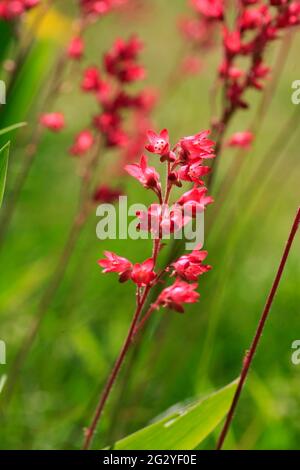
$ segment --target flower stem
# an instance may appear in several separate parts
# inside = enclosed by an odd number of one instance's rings
[[[247,377],[262,334],[275,296],[284,270],[290,251],[292,245],[300,223],[300,208],[299,206],[283,253],[279,266],[279,267],[260,319],[250,349],[246,352],[238,385],[230,408],[216,447],[217,450],[221,450],[230,426]]]
[[[85,439],[83,447],[83,450],[88,450],[90,447],[97,427],[100,419],[102,415],[104,407],[110,394],[112,388],[117,378],[128,351],[131,343],[133,339],[136,326],[140,317],[143,307],[148,295],[151,286],[147,286],[141,299],[140,303],[138,304],[126,338],[122,348],[116,361],[102,393],[93,418],[90,427],[86,430]]]

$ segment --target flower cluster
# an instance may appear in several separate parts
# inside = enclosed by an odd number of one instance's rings
[[[148,152],[156,155],[161,163],[165,162],[167,173],[167,182],[163,191],[159,173],[154,166],[149,166],[147,155],[142,155],[139,163],[129,164],[124,167],[128,173],[141,183],[144,188],[153,191],[158,199],[157,203],[152,203],[146,212],[137,212],[140,230],[147,230],[152,232],[153,244],[153,251],[152,256],[142,263],[134,264],[125,258],[110,252],[105,252],[106,258],[99,260],[99,265],[104,268],[103,273],[113,272],[117,273],[121,282],[132,280],[136,285],[139,299],[161,279],[163,273],[169,273],[170,278],[176,277],[174,283],[162,291],[151,308],[167,307],[180,312],[184,312],[184,304],[197,302],[199,295],[196,291],[198,278],[212,268],[208,265],[202,264],[208,253],[198,248],[189,253],[184,255],[165,268],[158,274],[155,270],[162,239],[164,232],[173,233],[180,229],[189,221],[205,210],[207,205],[213,202],[212,198],[208,195],[202,177],[210,171],[204,164],[206,160],[215,158],[214,149],[214,142],[208,138],[210,131],[204,131],[197,134],[180,139],[175,146],[171,148],[168,130],[164,129],[160,132],[148,131],[148,142],[145,147]],[[181,187],[186,180],[193,183],[192,189],[182,193],[178,199],[170,206],[170,198],[172,189],[175,185]]]
[[[90,66],[84,70],[80,85],[83,92],[92,95],[100,109],[99,113],[91,119],[91,123],[75,135],[74,141],[69,150],[71,155],[77,157],[83,157],[94,148],[99,137],[104,148],[114,148],[121,152],[121,156],[128,162],[133,160],[143,147],[146,139],[146,124],[149,125],[149,115],[155,103],[156,98],[153,92],[146,89],[135,93],[129,93],[128,86],[144,78],[145,70],[138,61],[143,45],[137,37],[133,36],[129,40],[117,39],[110,50],[104,54],[102,67]],[[40,123],[43,127],[55,132],[61,131],[65,126],[65,120],[63,114],[56,112],[43,114],[40,118]],[[106,186],[99,186],[92,197],[95,202],[113,202],[121,191],[112,189]],[[84,49],[82,40],[79,36],[74,38],[69,45],[67,51],[68,56],[73,59],[81,59]]]
[[[36,6],[40,3],[40,0],[0,0],[0,18],[6,20],[12,20],[22,15],[26,11]]]
[[[125,85],[133,83],[145,77],[145,70],[138,62],[138,56],[143,46],[137,37],[133,37],[126,41],[122,39],[117,39],[112,48],[104,56],[103,70],[95,66],[89,67],[84,71],[81,87],[84,92],[92,94],[101,109],[100,113],[95,116],[93,120],[93,127],[101,134],[105,141],[106,147],[115,147],[122,148],[128,143],[128,136],[126,131],[123,126],[122,112],[130,110],[144,110],[146,106],[144,102],[144,96],[143,92],[135,94],[129,94]],[[71,150],[73,154],[80,155],[84,154],[89,148],[85,145],[80,145],[80,140],[78,136],[74,145]],[[92,146],[92,138],[90,142]]]
[[[179,28],[184,38],[187,40],[191,50],[184,59],[182,65],[183,72],[190,75],[194,75],[200,71],[202,67],[202,63],[199,58],[199,53],[202,57],[205,51],[209,51],[215,44],[215,39],[220,25],[223,18],[224,9],[223,0],[192,0],[191,4],[194,14],[192,17],[182,17],[179,21]]]
[[[226,85],[226,96],[228,101],[228,105],[225,112],[228,118],[237,108],[247,108],[249,105],[245,98],[245,93],[247,89],[252,88],[258,90],[262,90],[264,86],[263,82],[267,77],[271,69],[264,63],[264,54],[268,44],[278,38],[281,30],[296,25],[300,23],[300,5],[298,1],[272,0],[269,2],[259,0],[241,2],[239,13],[235,22],[234,30],[229,30],[225,25],[223,31],[223,39],[224,57],[219,70],[220,77]],[[250,61],[248,68],[244,69],[240,68],[237,62],[240,57],[248,57]]]
[[[101,16],[102,16],[108,13],[113,9],[121,5],[123,5],[128,1],[126,0],[80,0],[80,7],[84,15],[91,15],[96,17]]]

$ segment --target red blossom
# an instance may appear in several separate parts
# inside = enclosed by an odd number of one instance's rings
[[[184,162],[186,160],[192,162],[195,160],[215,158],[214,149],[215,143],[211,140],[207,138],[211,131],[207,130],[199,133],[195,135],[190,136],[180,139],[178,146],[180,149],[180,155]]]
[[[95,191],[93,197],[94,202],[101,203],[112,203],[116,201],[122,195],[122,191],[119,189],[113,189],[106,185],[100,185]]]
[[[79,36],[75,36],[71,41],[68,47],[67,52],[68,55],[71,59],[78,60],[82,58],[84,51],[84,44],[83,39]]]
[[[25,11],[30,9],[36,6],[40,3],[40,0],[0,0],[0,18],[6,20],[12,20],[17,17],[22,15]]]
[[[173,274],[187,281],[196,281],[199,276],[207,272],[212,268],[208,265],[203,265],[202,262],[207,256],[207,251],[194,250],[192,253],[185,255],[179,258],[176,262],[171,265],[174,269]]]
[[[40,124],[44,127],[55,132],[59,132],[60,131],[65,127],[65,121],[64,116],[62,113],[56,112],[52,112],[54,113],[46,113],[40,116]]]
[[[157,301],[157,305],[172,309],[180,313],[184,312],[183,304],[188,303],[196,303],[201,295],[197,292],[195,292],[199,284],[195,283],[190,284],[181,280],[176,279],[175,283],[169,287],[164,289],[161,293]]]
[[[159,134],[155,133],[152,129],[147,132],[147,136],[149,143],[144,147],[150,152],[159,155],[163,156],[169,153],[170,149],[169,140],[169,135],[167,130],[163,129]]]
[[[115,77],[121,82],[126,82],[124,83],[132,82],[143,79],[145,76],[145,69],[137,63],[137,57],[143,46],[140,40],[135,36],[130,38],[127,42],[122,39],[117,39],[114,44],[111,50],[105,54],[104,60],[107,73]]]
[[[193,182],[194,183],[198,185],[202,185],[205,183],[202,179],[202,177],[208,174],[211,170],[211,168],[207,166],[203,166],[201,165],[202,161],[200,159],[200,162],[195,163],[181,166],[179,170],[178,171],[178,176],[180,180]]]
[[[229,146],[245,148],[245,149],[249,149],[254,139],[254,136],[252,132],[248,131],[243,131],[245,132],[237,132],[232,135],[228,142]]]
[[[207,205],[212,203],[214,199],[210,196],[207,196],[207,188],[203,187],[199,188],[196,187],[183,194],[178,201],[178,204],[183,206],[184,212],[189,215],[195,217],[197,213],[200,213],[204,211]]]
[[[223,0],[192,0],[192,3],[196,10],[201,13],[206,17],[218,20],[222,20],[223,18],[224,8],[224,4]]]
[[[148,285],[155,279],[156,275],[154,271],[153,272],[154,265],[153,258],[148,259],[142,263],[138,263],[136,264],[132,267],[131,276],[132,281],[140,287],[144,287]]]
[[[73,145],[70,149],[70,153],[76,156],[81,155],[79,156],[83,155],[90,150],[94,143],[94,137],[91,131],[87,130],[83,130],[85,131],[81,131],[75,138],[75,141]]]
[[[140,164],[135,164],[125,165],[125,169],[129,174],[135,178],[147,189],[152,189],[160,191],[159,178],[160,178],[158,173],[154,167],[148,166],[147,157],[143,154],[140,161]]]
[[[141,211],[136,214],[140,221],[139,228],[144,231],[148,231],[152,233],[155,238],[160,238],[165,235],[165,236],[178,231],[188,223],[192,218],[188,215],[183,213],[182,207],[178,204],[174,204],[170,207],[166,204],[159,204],[153,203],[148,208],[147,212]]]
[[[107,259],[99,259],[98,264],[103,268],[103,273],[109,273],[114,272],[120,274],[120,281],[123,282],[129,279],[131,274],[132,264],[128,259],[119,256],[112,252],[107,251],[103,252]]]

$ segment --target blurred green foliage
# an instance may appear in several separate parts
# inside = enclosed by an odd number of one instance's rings
[[[266,166],[261,167],[265,153],[295,109],[291,101],[291,82],[299,78],[299,38],[295,35],[289,53],[289,59],[281,74],[266,118],[262,123],[252,151],[243,156],[228,148],[223,151],[216,181],[215,193],[235,158],[246,158],[242,172],[226,194],[221,191],[206,214],[206,247],[213,270],[200,281],[201,300],[198,304],[187,308],[184,316],[166,310],[157,312],[134,352],[134,365],[128,378],[125,372],[133,360],[130,356],[106,409],[95,440],[95,448],[100,448],[144,426],[175,403],[203,396],[231,381],[239,374],[243,356],[249,344],[276,270],[299,199],[300,164],[299,155],[300,136],[297,131],[282,155],[275,154]],[[102,276],[97,262],[104,249],[112,250],[134,261],[142,261],[151,249],[149,241],[113,240],[99,241],[94,233],[98,218],[93,214],[84,232],[62,285],[54,299],[21,375],[13,401],[7,409],[1,400],[0,442],[3,449],[79,449],[82,443],[83,428],[88,424],[101,389],[124,338],[133,312],[135,299],[133,286],[119,284],[113,275]],[[0,247],[1,269],[0,287],[1,337],[7,344],[7,366],[1,366],[1,374],[9,374],[10,365],[34,314],[36,304],[47,282],[64,242],[76,207],[79,182],[74,160],[66,154],[74,133],[87,124],[94,110],[90,99],[78,93],[79,75],[70,79],[73,90],[58,99],[56,108],[65,111],[68,124],[66,131],[58,136],[45,135],[4,244]],[[259,449],[298,449],[300,440],[300,368],[291,363],[291,343],[300,337],[299,307],[300,303],[299,236],[292,252],[227,443],[228,448]],[[184,47],[176,27],[179,14],[187,12],[186,1],[149,0],[134,20],[122,15],[111,16],[94,25],[88,34],[86,63],[99,62],[101,55],[117,36],[138,33],[145,42],[144,62],[148,70],[147,83],[160,91],[160,101],[154,113],[155,129],[168,128],[173,140],[209,127],[210,111],[210,92],[220,57],[220,50],[203,54],[204,69],[199,76],[188,78],[182,75],[179,64]],[[8,188],[18,173],[24,154],[24,146],[36,124],[35,108],[32,103],[30,113],[22,98],[38,94],[30,79],[50,64],[42,55],[38,70],[27,68],[26,81],[8,105],[9,124],[25,117],[30,126],[18,132],[11,149],[14,163],[9,171]],[[245,130],[253,119],[260,101],[259,93],[252,91],[247,95],[252,108],[237,114],[229,131]],[[134,180],[121,178],[131,203],[150,201],[150,196]],[[268,62],[273,65],[280,46],[278,41],[268,51]],[[110,164],[110,157],[104,155],[98,178]],[[216,436],[210,436],[200,448],[213,448]],[[169,80],[175,73],[177,79],[174,87]],[[300,124],[296,119],[291,132]],[[27,56],[28,61],[34,60],[34,56]]]

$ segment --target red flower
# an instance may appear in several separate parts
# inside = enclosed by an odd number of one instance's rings
[[[175,283],[162,291],[158,299],[157,304],[174,310],[180,313],[184,312],[183,304],[188,303],[194,303],[198,301],[200,294],[194,291],[197,289],[198,285],[197,283],[190,284],[180,280],[176,279]]]
[[[122,195],[122,191],[118,189],[113,189],[106,185],[102,185],[98,187],[94,193],[93,198],[94,202],[101,203],[112,203],[116,201]]]
[[[143,287],[148,285],[155,279],[156,275],[154,271],[153,272],[154,264],[153,260],[154,259],[150,258],[140,264],[140,263],[135,264],[132,269],[131,273],[131,277],[132,281],[138,285],[139,287]]]
[[[155,189],[160,190],[159,179],[160,177],[154,167],[147,167],[147,157],[143,154],[140,161],[140,164],[135,164],[125,165],[125,169],[129,174],[135,178],[147,189]]]
[[[70,153],[74,155],[83,155],[88,151],[90,150],[94,143],[94,137],[90,130],[84,130],[77,135],[75,139],[75,143],[73,145],[70,150]]]
[[[223,0],[192,0],[192,3],[196,9],[198,11],[204,15],[205,16],[212,19],[221,20],[223,19],[223,8],[224,10]]]
[[[241,53],[242,49],[241,38],[240,33],[239,31],[235,31],[231,32],[226,28],[224,27],[223,33],[224,37],[224,45],[228,54],[231,56],[234,55]]]
[[[198,162],[190,165],[183,165],[178,171],[178,176],[180,180],[194,182],[195,184],[200,185],[204,184],[204,182],[201,178],[206,175],[211,171],[211,168],[207,166],[202,166],[200,162],[199,164]]]
[[[121,257],[112,252],[106,251],[104,253],[107,259],[99,259],[98,264],[103,268],[103,273],[107,273],[114,272],[120,275],[119,281],[123,282],[129,279],[132,267],[132,263],[124,257]]]
[[[97,67],[88,67],[84,72],[83,80],[81,86],[84,91],[89,92],[98,92],[101,86],[101,79],[99,71]]]
[[[113,76],[123,83],[131,82],[145,78],[145,68],[137,64],[137,58],[138,54],[143,47],[143,45],[139,39],[134,36],[127,41],[127,42],[122,39],[117,39],[112,48],[105,56],[104,60],[107,73]]]
[[[207,188],[204,187],[200,188],[194,188],[182,195],[178,201],[178,204],[183,205],[184,213],[192,216],[193,218],[198,213],[204,212],[206,205],[213,203],[213,198],[210,196],[206,196],[207,192]]]
[[[68,56],[73,59],[78,60],[82,58],[84,50],[84,43],[82,38],[78,36],[73,38],[70,43],[67,50]]]
[[[62,113],[55,112],[53,113],[48,113],[41,115],[40,120],[40,124],[44,127],[49,129],[55,132],[59,132],[61,130],[65,127],[65,123],[64,116]]]
[[[152,233],[156,239],[157,238],[167,236],[171,233],[177,232],[179,230],[188,223],[192,219],[187,215],[182,212],[182,207],[177,204],[175,204],[171,207],[165,204],[164,205],[156,204],[155,203],[150,205],[147,212],[142,211],[137,213],[137,217],[138,217],[140,221],[139,228],[144,231],[148,231]]]
[[[163,129],[158,135],[154,131],[150,130],[147,133],[147,135],[149,143],[144,147],[150,152],[159,155],[163,156],[168,154],[170,150],[169,139],[169,135],[167,130]]]
[[[202,262],[207,256],[207,251],[194,250],[191,254],[184,255],[181,257],[174,263],[172,265],[174,269],[173,274],[178,276],[184,280],[189,281],[196,281],[201,274],[208,272],[212,267],[208,265],[203,265]]]
[[[234,133],[230,139],[229,138],[228,145],[231,146],[240,147],[242,148],[249,149],[254,138],[254,136],[251,132],[247,131],[243,131],[245,132],[238,132]]]
[[[30,9],[36,6],[40,3],[40,0],[0,0],[0,18],[4,19],[5,20],[12,20],[17,17],[23,14],[25,11]]]
[[[181,148],[181,156],[183,160],[188,160],[192,161],[198,159],[215,158],[214,149],[215,142],[207,138],[211,131],[207,130],[194,135],[182,138],[179,142],[178,146]]]

